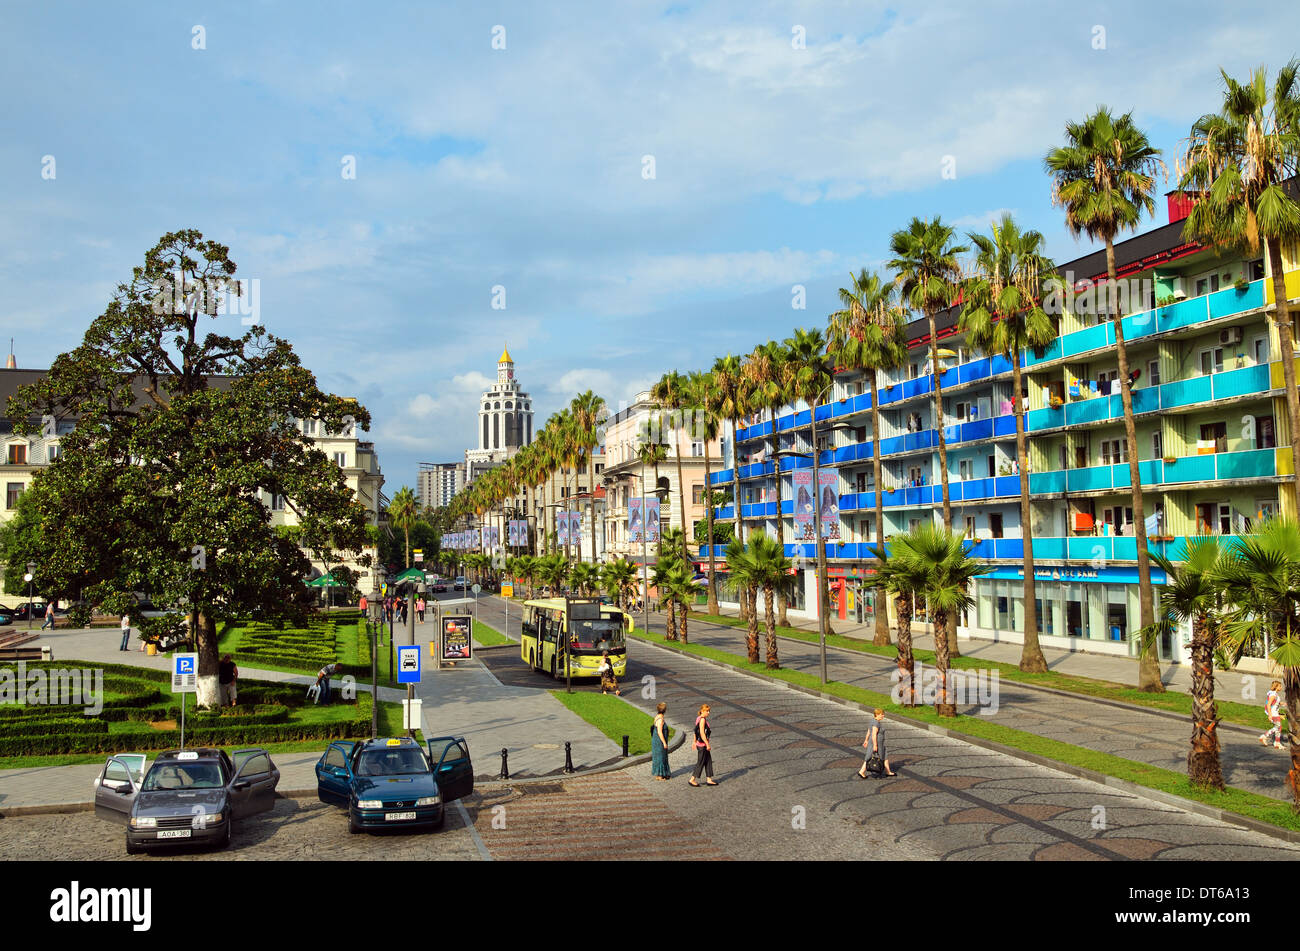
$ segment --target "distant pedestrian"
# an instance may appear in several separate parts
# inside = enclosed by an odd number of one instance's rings
[[[700,708],[694,726],[695,747],[697,755],[697,762],[689,784],[698,787],[701,774],[707,775],[706,785],[715,786],[719,784],[714,781],[711,740],[711,729],[708,719],[711,707],[707,704],[703,704]]]
[[[400,601],[400,622],[402,625],[406,625],[408,618],[409,602],[407,598],[402,598]]]
[[[219,703],[224,705],[235,706],[237,702],[237,687],[238,669],[230,654],[224,654],[219,664]]]
[[[601,682],[601,690],[602,696],[611,690],[617,695],[622,695],[618,685],[613,664],[610,658],[608,651],[604,651],[602,661],[599,671]]]
[[[665,722],[666,703],[660,702],[657,706],[657,711],[651,728],[652,750],[652,775],[659,780],[668,780],[671,776],[671,771],[668,760],[667,743],[667,730]]]
[[[359,603],[359,611],[364,616],[368,610],[368,598],[362,593]]]
[[[51,629],[54,629],[55,609],[55,603],[52,601],[48,603],[45,614],[45,618],[42,625],[41,630],[45,630],[47,626]]]
[[[341,666],[336,663],[326,664],[319,672],[315,684],[319,690],[319,702],[328,705],[331,699],[330,684],[330,678]]]
[[[423,596],[421,596],[417,599],[416,608],[419,622],[423,624],[425,622],[426,608],[426,602]]]
[[[858,775],[865,779],[869,768],[878,776],[896,776],[888,760],[883,728],[884,716],[884,710],[877,707],[874,711],[874,722],[869,729],[864,740],[863,745],[868,751]]]
[[[1269,736],[1273,738],[1273,745],[1275,749],[1281,749],[1282,723],[1284,716],[1280,691],[1281,682],[1274,680],[1265,698],[1265,713],[1271,725],[1270,729],[1259,737],[1259,742],[1263,745],[1267,745]]]
[[[121,619],[121,625],[122,635],[120,647],[120,651],[129,651],[129,641],[131,633],[131,622],[128,614],[124,613]]]

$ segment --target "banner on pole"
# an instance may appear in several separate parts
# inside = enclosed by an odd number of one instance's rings
[[[660,501],[657,497],[644,500],[646,505],[644,526],[646,542],[657,542],[660,537]]]
[[[644,528],[643,499],[639,498],[630,498],[628,504],[628,536],[631,543],[641,543],[643,539]]]
[[[840,537],[839,524],[839,476],[835,470],[818,472],[818,486],[820,494],[820,517],[823,540],[838,541]]]

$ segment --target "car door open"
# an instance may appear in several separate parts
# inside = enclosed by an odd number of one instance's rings
[[[115,757],[109,757],[96,782],[94,799],[96,817],[125,825],[129,818],[133,804],[139,791],[139,780],[132,768],[134,757]],[[140,755],[135,767],[142,772],[144,757]]]
[[[318,797],[322,802],[340,805],[347,805],[350,797],[350,760],[357,744],[353,741],[337,741],[330,743],[315,768],[318,782]]]
[[[427,740],[431,763],[435,763],[434,776],[444,803],[462,798],[472,792],[474,787],[474,777],[472,763],[465,738],[438,737]]]
[[[233,803],[235,795],[239,796],[241,816],[268,811],[273,808],[277,786],[280,775],[268,752],[260,748],[236,750],[231,756],[236,770],[231,786]]]

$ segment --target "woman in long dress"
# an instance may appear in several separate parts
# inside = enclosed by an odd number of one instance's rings
[[[612,661],[607,650],[603,655],[602,663],[599,669],[602,696],[611,690],[616,695],[621,695]]]
[[[652,775],[659,780],[667,780],[672,776],[668,761],[667,746],[668,736],[664,716],[666,709],[666,703],[660,702],[657,706],[657,712],[651,729],[652,741]]]

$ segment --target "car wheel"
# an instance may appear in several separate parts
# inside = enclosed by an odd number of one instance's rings
[[[224,836],[220,842],[218,848],[224,850],[230,847],[232,839],[231,823],[227,820]]]
[[[359,834],[362,830],[360,827],[350,815],[349,818],[349,834]]]

